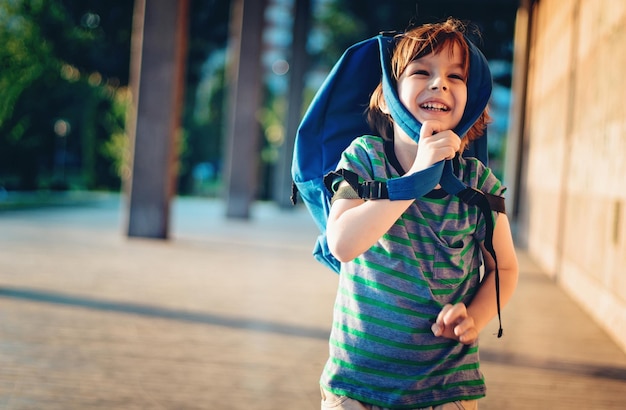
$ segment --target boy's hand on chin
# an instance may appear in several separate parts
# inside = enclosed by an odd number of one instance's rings
[[[460,148],[461,140],[456,133],[451,130],[441,130],[441,122],[434,120],[428,120],[423,123],[420,132],[420,138],[416,157],[413,169],[417,171],[425,169],[438,162],[448,159],[452,159]]]

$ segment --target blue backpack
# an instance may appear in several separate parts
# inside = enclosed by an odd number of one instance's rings
[[[325,184],[325,177],[334,172],[343,152],[356,137],[372,133],[365,116],[371,94],[382,80],[384,98],[393,118],[413,140],[418,141],[421,125],[408,111],[400,101],[390,76],[390,63],[396,40],[395,33],[383,33],[356,44],[347,49],[335,65],[312,100],[301,122],[296,135],[292,167],[292,203],[296,204],[298,194],[307,207],[320,232],[312,254],[317,260],[336,272],[340,272],[340,262],[330,253],[326,239],[326,227],[332,194]],[[495,259],[492,243],[493,222],[490,210],[504,211],[504,203],[500,199],[492,197],[464,184],[454,175],[452,161],[442,161],[425,170],[408,176],[391,179],[384,183],[369,181],[358,185],[351,184],[363,199],[414,199],[426,194],[439,183],[446,192],[459,196],[464,202],[478,206],[486,217],[487,231],[485,245]],[[467,82],[468,98],[466,109],[459,124],[454,130],[459,135],[465,134],[482,114],[490,98],[492,87],[492,80],[486,59],[477,47],[467,39],[470,49],[470,69]],[[485,135],[472,143],[463,155],[475,157],[487,164],[487,139]],[[500,315],[499,280],[496,259],[496,283],[498,310]]]

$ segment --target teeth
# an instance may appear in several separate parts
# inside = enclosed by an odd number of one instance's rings
[[[439,103],[432,102],[428,102],[421,105],[421,107],[425,109],[436,110],[443,111],[447,111],[449,110],[447,106],[443,104]]]

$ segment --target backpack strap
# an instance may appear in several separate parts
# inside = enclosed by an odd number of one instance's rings
[[[485,248],[490,254],[494,260],[495,266],[495,276],[496,300],[499,326],[497,337],[500,338],[503,334],[501,314],[500,287],[500,281],[497,257],[493,244],[494,222],[492,214],[493,211],[505,213],[505,205],[504,198],[496,195],[484,193],[477,189],[470,187],[466,187],[456,194],[461,201],[471,206],[477,206],[481,212],[486,226],[486,230],[484,244]],[[324,176],[324,183],[329,192],[334,193],[337,189],[337,184],[343,180],[347,182],[353,190],[357,193],[359,198],[367,200],[386,199],[392,200],[389,190],[389,183],[400,178],[392,179],[385,181],[371,181],[359,182],[359,178],[357,174],[351,171],[344,169],[340,169]],[[410,189],[406,191],[407,195],[411,195],[414,190]],[[415,199],[419,197],[414,197],[410,196],[405,199]],[[446,163],[451,163],[451,161],[446,161]]]
[[[462,201],[470,205],[476,205],[480,210],[486,223],[486,231],[484,245],[486,249],[490,254],[494,260],[495,266],[495,281],[496,299],[499,327],[497,335],[498,338],[502,337],[503,331],[502,327],[500,293],[500,282],[499,271],[496,253],[493,244],[494,223],[490,201],[486,194],[474,188],[468,187],[462,191],[457,195]],[[494,195],[490,195],[491,197],[495,197]]]
[[[506,208],[505,201],[504,197],[487,193],[483,193],[485,196],[490,206],[491,211],[506,214]]]
[[[410,175],[391,179],[384,181],[378,181],[372,180],[363,182],[359,182],[358,177],[355,173],[342,169],[331,172],[324,177],[324,182],[327,188],[331,193],[335,192],[335,185],[337,181],[343,179],[358,193],[360,198],[365,199],[377,199],[406,200],[419,198],[428,193],[439,183],[441,172],[433,169],[438,168],[444,168],[447,164],[442,161],[422,171],[417,172]],[[466,187],[459,181],[463,189]],[[452,178],[457,181],[456,177]]]

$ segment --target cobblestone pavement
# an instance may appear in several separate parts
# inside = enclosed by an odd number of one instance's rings
[[[171,240],[128,239],[124,234],[125,211],[119,196],[106,196],[85,206],[2,212],[0,216],[0,410],[45,409],[189,409],[230,410],[319,409],[318,379],[326,354],[336,276],[312,259],[310,252],[317,232],[305,209],[282,211],[269,204],[255,204],[251,221],[227,220],[221,201],[198,199],[177,199],[173,206]],[[489,396],[480,402],[480,409],[620,409],[626,406],[626,355],[565,294],[520,251],[522,272],[517,295],[503,313],[505,337],[495,339],[496,322],[483,333],[481,355]]]

